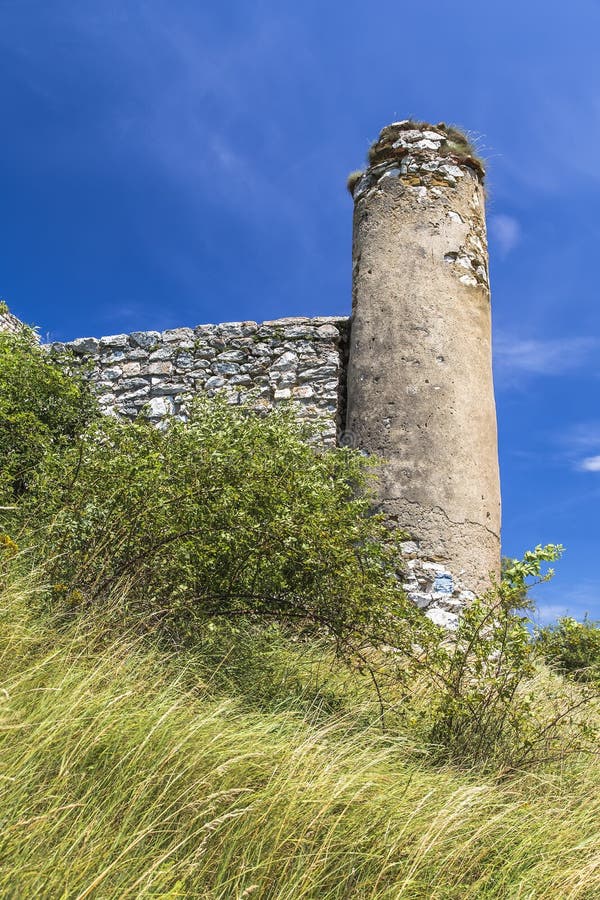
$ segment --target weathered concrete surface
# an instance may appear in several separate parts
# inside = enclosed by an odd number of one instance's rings
[[[447,566],[464,588],[477,592],[489,584],[489,573],[498,574],[500,562],[500,498],[495,407],[491,365],[491,316],[481,166],[448,142],[442,129],[403,122],[384,128],[370,158],[375,161],[353,187],[355,205],[353,247],[353,304],[349,360],[346,428],[357,446],[387,459],[379,487],[383,511],[417,541],[422,554]]]

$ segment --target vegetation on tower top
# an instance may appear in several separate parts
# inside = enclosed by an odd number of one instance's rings
[[[476,171],[483,181],[485,174],[484,163],[478,152],[470,135],[458,127],[441,122],[436,125],[431,125],[425,122],[411,119],[407,119],[385,127],[369,149],[368,158],[369,165],[375,165],[395,158],[400,159],[409,153],[413,155],[425,154],[434,149],[435,141],[431,147],[421,146],[436,136],[442,139],[434,151],[437,155],[450,157],[460,165],[467,165]],[[424,140],[415,140],[413,148],[402,139],[402,132],[422,132]]]

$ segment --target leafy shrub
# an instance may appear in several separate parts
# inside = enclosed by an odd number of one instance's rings
[[[373,515],[367,487],[371,476],[370,463],[359,453],[345,449],[318,451],[307,442],[308,432],[288,410],[261,418],[244,408],[236,408],[219,399],[201,399],[192,407],[188,423],[173,421],[163,432],[142,419],[133,423],[107,419],[95,424],[78,446],[47,456],[19,513],[22,525],[37,528],[33,542],[47,563],[56,599],[65,605],[109,605],[118,597],[124,614],[157,622],[177,641],[193,638],[203,619],[216,616],[257,618],[284,622],[306,631],[327,630],[346,652],[358,652],[362,640],[378,645],[389,639],[391,629],[398,631],[397,621],[423,616],[406,600],[398,578],[398,533],[389,532],[380,516]]]
[[[425,719],[434,754],[441,761],[471,765],[491,764],[508,768],[520,767],[562,752],[568,744],[570,751],[583,748],[591,737],[582,720],[576,720],[575,713],[591,698],[587,695],[569,696],[560,690],[541,705],[537,692],[532,687],[535,671],[535,650],[529,631],[529,613],[533,605],[527,595],[530,578],[537,583],[549,580],[554,573],[551,569],[542,575],[542,563],[557,560],[563,549],[558,545],[547,545],[526,553],[523,560],[507,560],[502,580],[464,610],[455,635],[440,639],[428,648],[421,664],[429,679],[429,705]],[[568,725],[575,725],[574,734],[567,737]]]
[[[11,502],[25,491],[46,454],[70,445],[96,415],[96,405],[82,371],[76,375],[69,356],[41,348],[32,330],[24,329],[17,334],[0,333],[0,502]]]
[[[571,617],[566,616],[558,619],[556,624],[538,628],[535,634],[535,642],[537,650],[548,663],[559,671],[580,681],[600,682],[600,624],[587,618],[580,622]]]

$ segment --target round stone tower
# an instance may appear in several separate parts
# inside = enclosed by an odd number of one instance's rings
[[[491,363],[491,319],[483,187],[484,170],[463,133],[444,125],[432,126],[407,120],[385,127],[370,152],[368,169],[348,182],[354,199],[353,266],[353,300],[348,373],[346,430],[358,447],[385,459],[378,489],[382,508],[389,519],[410,534],[411,577],[407,587],[423,605],[447,597],[439,623],[448,625],[469,591],[478,592],[490,584],[490,573],[500,573],[500,502],[496,420]]]

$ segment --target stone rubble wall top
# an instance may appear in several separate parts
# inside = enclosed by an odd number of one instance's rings
[[[24,323],[11,313],[4,307],[0,306],[0,332],[7,332],[13,334],[20,332],[25,327]]]

